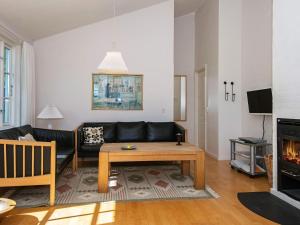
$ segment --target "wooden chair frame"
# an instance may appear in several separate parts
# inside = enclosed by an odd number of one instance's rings
[[[0,187],[26,186],[43,185],[50,185],[50,206],[53,206],[55,203],[55,188],[56,166],[56,141],[48,142],[38,142],[26,141],[8,140],[4,140],[0,139],[0,145],[3,145],[4,149],[4,178],[0,178]],[[14,176],[11,178],[7,178],[7,145],[13,146],[13,152],[14,168],[13,172]],[[22,146],[23,156],[22,158],[23,162],[23,177],[17,177],[16,154],[17,150],[16,146]],[[35,169],[34,152],[35,147],[41,147],[41,175],[34,176]],[[44,162],[43,158],[45,147],[49,147],[51,152],[50,153],[50,174],[44,174]],[[25,159],[25,151],[31,151],[32,157],[31,166],[32,164],[32,169],[31,176],[25,176],[25,164],[28,163]],[[29,150],[26,146],[32,147]]]

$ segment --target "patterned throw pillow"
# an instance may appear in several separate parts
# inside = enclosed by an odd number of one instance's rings
[[[33,136],[29,133],[24,136],[19,136],[18,139],[20,141],[36,141]]]
[[[103,132],[103,127],[85,127],[84,129],[83,127],[84,137],[84,143],[87,144],[97,144],[104,143]]]

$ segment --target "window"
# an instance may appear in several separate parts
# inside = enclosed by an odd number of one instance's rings
[[[1,53],[0,55],[2,59],[1,65],[2,69],[0,70],[1,72],[1,78],[0,93],[1,91],[0,113],[1,117],[0,118],[0,124],[3,126],[8,126],[12,125],[12,107],[14,82],[13,78],[12,67],[12,48],[2,42],[2,46],[0,43],[1,48],[0,48],[2,52]]]
[[[11,109],[12,93],[13,84],[12,86],[12,80],[11,67],[12,69],[11,60],[11,49],[7,47],[5,47],[4,50],[4,78],[3,83],[4,81],[3,90],[3,125],[10,125],[11,117]]]

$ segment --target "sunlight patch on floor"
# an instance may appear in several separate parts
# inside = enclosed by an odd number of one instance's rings
[[[54,210],[54,211],[49,219],[50,220],[55,220],[68,217],[74,217],[83,215],[94,214],[96,205],[96,203],[92,203],[94,204],[89,204],[76,206],[59,208]]]
[[[99,225],[113,223],[115,222],[115,212],[113,211],[109,211],[111,212],[105,212],[99,213],[97,221],[97,225]]]
[[[62,225],[77,224],[88,225],[92,224],[93,216],[93,214],[89,214],[91,215],[87,215],[71,217],[66,216],[63,218],[56,219],[50,220],[47,223],[46,221],[46,225]]]
[[[115,211],[116,209],[116,202],[114,201],[109,201],[107,202],[102,202],[100,203],[100,207],[99,212]]]
[[[107,224],[115,222],[115,218],[116,202],[114,201],[110,201],[108,202],[104,202],[100,203],[100,207],[98,216],[97,221],[97,225]]]

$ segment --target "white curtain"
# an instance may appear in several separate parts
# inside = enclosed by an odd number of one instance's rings
[[[29,124],[33,126],[35,125],[35,85],[36,81],[35,72],[35,59],[34,50],[33,46],[26,42],[23,42],[22,48],[21,61],[21,117],[21,125]]]

